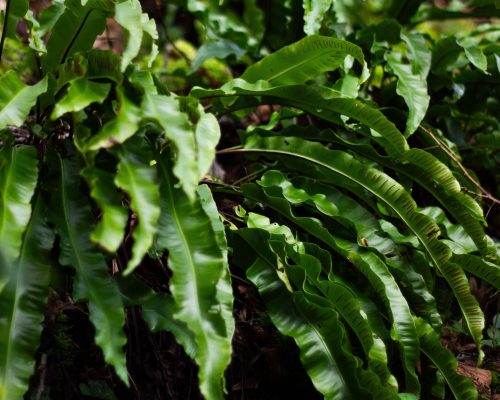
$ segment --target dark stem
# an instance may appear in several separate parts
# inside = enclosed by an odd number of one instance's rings
[[[1,39],[0,42],[0,62],[1,64],[3,50],[5,41],[5,39],[7,32],[8,19],[9,15],[11,0],[7,0],[6,4],[6,8],[3,26]]]
[[[87,21],[87,20],[94,9],[92,9],[88,11],[83,20],[78,28],[78,29],[68,46],[65,51],[59,64],[63,64],[68,56],[71,49],[79,36],[85,25]]]

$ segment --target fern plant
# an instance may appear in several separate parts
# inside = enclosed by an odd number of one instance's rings
[[[48,296],[51,272],[61,266],[73,269],[72,298],[88,303],[89,317],[96,329],[95,342],[120,379],[129,385],[124,346],[125,306],[138,305],[151,330],[169,330],[199,366],[200,393],[207,399],[223,399],[225,390],[224,373],[231,360],[231,341],[234,331],[233,304],[229,265],[244,270],[249,280],[256,286],[277,329],[295,340],[305,369],[316,388],[325,398],[444,398],[446,385],[457,399],[477,398],[477,391],[469,379],[456,374],[456,359],[439,342],[445,312],[435,300],[440,290],[451,290],[472,340],[480,350],[485,318],[467,280],[472,275],[499,289],[498,245],[485,232],[482,204],[472,195],[486,192],[460,162],[458,153],[440,129],[432,109],[442,109],[447,98],[437,98],[433,104],[426,78],[440,77],[445,83],[459,58],[461,69],[499,78],[491,63],[494,55],[466,38],[455,41],[453,57],[441,62],[432,54],[445,44],[401,25],[418,10],[386,9],[397,20],[361,28],[358,35],[333,38],[318,10],[329,10],[332,2],[304,2],[305,34],[278,35],[279,25],[265,30],[266,15],[256,2],[246,2],[243,17],[212,2],[188,1],[185,7],[204,23],[206,39],[191,67],[204,66],[209,57],[262,58],[219,88],[195,86],[181,96],[171,92],[155,65],[161,57],[156,43],[159,38],[154,21],[142,12],[139,0],[56,0],[35,18],[26,1],[8,1],[3,24],[1,64],[26,72],[21,78],[15,70],[0,75],[0,244],[0,328],[0,399],[20,399],[28,388]],[[262,104],[275,107],[268,123],[240,127],[240,146],[217,149],[221,134],[218,120],[224,116],[239,121]],[[205,179],[217,152],[221,160],[242,153],[257,171],[232,183]],[[145,258],[156,259],[168,259],[170,295],[157,293],[140,282],[135,271]],[[126,34],[122,55],[92,47],[112,17]],[[235,199],[242,205],[231,218],[219,214],[212,192]],[[23,44],[15,34],[15,25],[23,17],[29,25],[29,45]],[[493,138],[498,134],[498,121],[483,108],[484,120]],[[272,14],[282,7],[289,20],[296,19],[297,7],[273,2]],[[123,270],[110,270],[121,247],[128,256]],[[373,103],[377,96],[390,99],[382,110]],[[30,57],[20,60],[15,45],[29,51]],[[425,150],[430,139],[439,143],[438,149]],[[262,45],[278,49],[263,57]],[[338,19],[349,11],[334,9]],[[386,79],[387,93],[377,93]]]

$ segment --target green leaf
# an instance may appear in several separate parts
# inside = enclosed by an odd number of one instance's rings
[[[105,124],[97,134],[93,136],[84,144],[83,151],[85,152],[95,150],[102,148],[108,148],[124,142],[135,134],[138,129],[142,114],[140,108],[131,100],[127,96],[122,86],[117,87],[117,95],[119,102],[119,108],[116,117]]]
[[[184,98],[177,98],[149,93],[146,94],[143,104],[143,110],[145,118],[157,121],[164,130],[166,138],[174,144],[176,156],[173,171],[186,194],[192,199],[199,182],[205,175],[210,167],[215,155],[215,149],[220,137],[220,130],[217,120],[212,114],[206,113],[196,99],[190,97]]]
[[[346,351],[345,347],[346,337],[335,311],[326,307],[322,307],[309,300],[303,292],[289,292],[274,270],[277,266],[274,258],[270,255],[264,259],[258,258],[247,271],[247,276],[257,287],[273,322],[282,333],[293,338],[301,351],[301,360],[316,389],[327,399],[364,398],[367,394],[359,384],[356,372],[357,368],[357,362],[350,352]]]
[[[126,0],[116,4],[114,18],[127,33],[127,42],[122,56],[121,67],[122,73],[131,62],[139,53],[144,33],[147,33],[153,41],[149,62],[149,67],[158,54],[158,49],[154,41],[159,38],[154,20],[150,19],[147,14],[141,12],[141,3],[137,0]]]
[[[71,82],[67,92],[56,104],[51,116],[52,119],[56,119],[69,112],[73,112],[82,110],[89,105],[93,103],[102,103],[108,95],[112,84],[92,81],[84,78],[80,78]]]
[[[255,64],[246,69],[241,78],[250,83],[254,83],[260,80],[265,80],[275,86],[293,84],[301,84],[316,77],[323,72],[332,71],[343,65],[345,57],[349,55],[355,58],[363,67],[362,81],[366,80],[366,67],[362,50],[358,46],[344,40],[316,35],[312,35],[279,50],[265,57]]]
[[[406,33],[408,34],[401,33],[401,37],[406,43],[408,52],[407,56],[411,63],[413,72],[421,76],[426,80],[431,67],[432,53],[424,37],[425,34],[420,32]]]
[[[410,292],[409,299],[419,315],[424,315],[436,326],[441,326],[442,322],[436,307],[435,300],[426,287],[423,278],[413,270],[413,262],[400,254],[399,249],[391,239],[386,238],[379,223],[370,213],[354,200],[332,187],[304,177],[289,180],[281,173],[277,171],[268,171],[263,176],[259,184],[264,187],[269,188],[279,186],[284,197],[293,204],[312,204],[318,211],[350,229],[353,225],[357,234],[357,242],[362,246],[366,246],[370,249],[376,249],[376,253],[383,262],[389,266],[391,273],[395,275],[397,280],[402,280],[406,290]]]
[[[216,233],[213,228],[213,218],[206,215],[207,204],[203,209],[198,198],[191,202],[183,191],[175,187],[176,183],[172,175],[169,161],[165,159],[170,156],[166,153],[157,156],[157,160],[161,181],[161,204],[162,210],[158,240],[159,248],[168,248],[168,264],[173,273],[170,283],[170,287],[175,303],[175,318],[185,323],[194,335],[197,347],[197,351],[194,358],[199,367],[200,390],[205,397],[210,400],[223,398],[224,384],[224,371],[231,359],[231,338],[232,326],[226,326],[227,311],[231,309],[231,303],[220,304],[228,296],[224,293],[220,293],[223,276],[227,273],[225,256],[227,249],[219,247],[222,243],[220,233]]]
[[[237,45],[229,40],[218,40],[220,41],[204,43],[196,52],[196,56],[193,61],[190,70],[194,72],[195,71],[200,68],[205,61],[211,58],[224,59],[233,54],[239,60],[245,53],[245,51]]]
[[[62,265],[73,267],[76,271],[76,275],[73,290],[75,299],[80,300],[88,299],[89,303],[90,319],[96,330],[95,342],[102,349],[105,361],[114,367],[117,374],[123,382],[128,383],[128,379],[125,356],[122,348],[127,341],[123,330],[125,319],[122,301],[116,284],[111,278],[104,258],[97,248],[90,240],[92,229],[92,214],[85,197],[80,190],[80,180],[76,161],[72,159],[61,159],[60,156],[52,153],[49,158],[50,169],[53,174],[51,185],[52,202],[50,208],[51,221],[55,224],[61,243],[61,251],[59,260]]]
[[[335,0],[303,0],[304,16],[304,32],[309,35],[318,34],[321,27],[321,24],[325,16],[330,8],[333,4]]]
[[[345,285],[340,282],[322,282],[322,290],[326,297],[335,305],[335,309],[339,312],[357,336],[369,361],[369,365],[377,374],[380,378],[384,385],[391,376],[387,364],[388,360],[386,347],[384,343],[373,330],[366,315],[361,310],[360,302],[356,295]]]
[[[187,326],[181,321],[174,319],[174,300],[170,294],[160,293],[155,292],[147,285],[132,275],[127,277],[118,277],[117,281],[126,307],[127,306],[140,306],[142,311],[141,315],[147,324],[151,331],[156,332],[166,331],[170,332],[175,336],[175,340],[179,342],[190,357],[194,357],[196,353],[196,344],[194,340],[194,336]]]
[[[224,269],[221,277],[217,284],[217,297],[219,301],[221,309],[221,314],[225,321],[228,337],[232,338],[235,330],[235,322],[233,316],[233,296],[228,259],[228,247],[225,232],[225,228],[221,220],[221,218],[211,192],[207,185],[200,185],[197,191],[200,201],[201,206],[209,218],[214,232],[218,247],[222,250]]]
[[[5,26],[3,29],[6,37],[14,38],[16,33],[17,23],[25,16],[28,11],[29,7],[29,0],[7,0],[6,4],[5,17]]]
[[[406,138],[414,133],[424,118],[430,102],[430,97],[427,92],[427,81],[423,75],[418,73],[414,73],[411,65],[405,64],[397,57],[395,53],[386,53],[385,58],[388,64],[398,78],[397,85],[397,93],[404,98],[406,104],[409,110],[408,118],[405,133]]]
[[[24,123],[31,109],[36,103],[38,97],[47,90],[47,77],[46,77],[33,86],[28,86],[21,81],[16,72],[12,70],[0,77],[0,129],[9,125],[20,126]]]
[[[457,361],[451,352],[441,346],[439,335],[427,324],[422,320],[416,317],[416,324],[422,350],[426,355],[438,368],[441,373],[444,377],[448,385],[457,399],[474,400],[478,398],[478,394],[476,389],[472,382],[469,378],[456,374],[457,365]]]
[[[479,348],[481,344],[482,330],[484,326],[484,317],[480,308],[471,293],[463,270],[457,265],[449,262],[451,255],[450,249],[438,239],[440,231],[435,222],[425,215],[418,212],[415,201],[398,182],[381,172],[367,167],[347,153],[334,150],[328,150],[319,143],[309,142],[296,138],[271,137],[267,138],[251,137],[242,151],[256,152],[276,156],[286,156],[293,159],[302,160],[308,164],[315,166],[321,171],[333,173],[333,177],[339,175],[359,185],[386,204],[408,227],[418,238],[423,248],[429,256],[432,262],[442,273],[456,295],[466,322],[473,338]],[[310,173],[315,174],[315,169],[307,168],[301,171],[306,175]]]
[[[145,139],[137,138],[139,140],[131,140],[122,145],[118,152],[120,161],[118,165],[118,170],[115,180],[116,186],[124,191],[131,198],[130,206],[132,210],[137,216],[137,224],[132,235],[134,242],[132,248],[132,255],[123,274],[128,275],[138,266],[144,256],[152,245],[157,231],[157,225],[160,214],[160,195],[154,167],[150,167],[150,161],[152,157],[151,153],[142,142]]]
[[[12,262],[18,257],[22,241],[22,236],[30,219],[31,211],[31,199],[34,193],[38,178],[38,164],[36,147],[26,146],[12,147],[8,140],[0,151],[0,247],[7,261]],[[0,278],[0,292],[3,284]]]
[[[463,254],[454,254],[452,260],[458,264],[466,271],[474,275],[487,282],[495,288],[500,289],[500,267],[496,264],[487,261],[479,257],[473,255]]]
[[[193,198],[198,182],[201,178],[198,173],[196,143],[195,135],[187,113],[182,111],[178,100],[172,97],[147,93],[144,100],[143,107],[145,117],[157,121],[164,130],[166,138],[174,144],[177,156],[173,170],[174,174],[179,180],[184,190],[189,197]]]
[[[378,256],[365,250],[359,246],[335,235],[324,227],[316,218],[304,217],[298,217],[294,215],[288,202],[282,198],[271,195],[254,184],[244,184],[241,188],[243,195],[252,200],[262,203],[281,214],[306,232],[315,237],[345,258],[364,274],[386,305],[391,314],[394,325],[392,338],[400,343],[407,376],[407,385],[410,391],[419,392],[419,385],[414,371],[418,360],[418,342],[412,317],[406,300],[388,269]]]
[[[111,253],[116,252],[123,239],[128,218],[128,212],[121,204],[121,196],[114,187],[114,182],[115,174],[96,167],[86,167],[81,173],[90,186],[91,190],[90,194],[97,203],[102,212],[101,220],[97,225],[91,236],[92,241],[97,243]]]
[[[42,59],[42,68],[46,73],[55,71],[59,65],[63,63],[73,54],[82,51],[86,51],[91,49],[97,36],[104,31],[106,24],[106,18],[111,16],[112,6],[112,2],[107,0],[92,0],[87,2],[85,6],[82,5],[80,0],[66,0],[65,4],[66,8],[53,27],[51,35],[46,46],[47,52]]]
[[[0,295],[0,329],[4,332],[0,336],[0,400],[21,399],[24,393],[28,390],[30,377],[34,372],[36,351],[39,345],[48,292],[50,276],[50,255],[54,239],[54,232],[49,228],[45,219],[46,208],[42,201],[41,196],[37,196],[32,217],[27,227],[20,253],[18,260],[12,263],[8,283]]]
[[[61,16],[64,12],[65,8],[65,0],[53,0],[51,4],[46,8],[40,11],[38,21],[40,25],[39,32],[40,36],[44,36],[48,32],[52,30],[57,21]]]
[[[29,46],[34,50],[40,55],[46,53],[45,42],[44,44],[42,33],[41,35],[40,25],[38,21],[31,10],[28,10],[25,16],[25,19],[29,28]]]
[[[192,96],[200,98],[221,97],[227,97],[231,99],[241,95],[244,99],[262,95],[263,99],[258,103],[269,104],[279,104],[298,108],[326,121],[343,126],[343,122],[339,115],[344,115],[366,125],[379,135],[372,135],[373,140],[377,141],[386,150],[388,154],[399,157],[409,148],[405,138],[392,122],[387,119],[384,114],[361,101],[344,96],[339,92],[322,86],[304,85],[292,85],[273,87],[262,81],[252,84],[240,79],[235,79],[225,84],[222,88],[215,90],[207,90],[196,86],[189,92]],[[250,107],[256,106],[255,101],[247,106]]]
[[[468,46],[462,42],[458,42],[463,48],[466,56],[473,65],[477,68],[486,73],[487,71],[487,59],[481,48],[477,45],[472,45]]]

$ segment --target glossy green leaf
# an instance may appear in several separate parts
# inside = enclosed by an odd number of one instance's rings
[[[126,0],[116,4],[114,16],[115,19],[127,33],[127,42],[122,56],[121,65],[121,70],[124,71],[131,62],[139,53],[144,33],[147,33],[153,41],[149,62],[150,66],[158,52],[157,46],[154,42],[158,37],[155,23],[153,19],[149,19],[148,14],[142,13],[141,5],[138,0]]]
[[[213,216],[209,217],[206,212],[207,206],[202,207],[198,198],[191,202],[183,191],[175,187],[176,183],[171,172],[167,153],[157,156],[161,185],[161,204],[162,210],[157,241],[159,247],[168,249],[168,264],[173,273],[170,283],[170,287],[175,303],[175,318],[185,323],[194,334],[197,350],[194,358],[199,367],[200,390],[207,399],[222,399],[224,388],[224,371],[230,360],[232,327],[226,325],[227,311],[231,309],[231,304],[221,304],[221,301],[227,301],[226,288],[221,292],[221,282],[226,271],[225,249],[220,234],[215,232],[213,226]]]
[[[208,171],[215,156],[215,149],[220,137],[220,130],[217,120],[212,114],[204,112],[203,108],[195,98],[177,98],[149,93],[147,93],[143,104],[145,118],[157,121],[164,130],[166,138],[174,144],[176,153],[173,171],[185,192],[190,198],[194,198],[194,194],[199,182]]]
[[[384,386],[389,379],[394,383],[394,379],[388,370],[386,348],[382,340],[372,331],[366,314],[361,313],[361,305],[356,295],[345,285],[338,281],[332,282],[321,277],[321,271],[326,269],[324,257],[330,257],[330,253],[313,244],[300,242],[295,239],[287,226],[270,223],[269,219],[263,216],[256,218],[254,213],[248,213],[247,226],[265,230],[271,234],[270,246],[280,259],[283,271],[278,261],[278,276],[290,286],[288,278],[294,281],[296,287],[302,288],[307,294],[324,296],[341,315],[358,337],[369,360],[370,368],[377,373]],[[250,241],[248,235],[242,235],[253,248],[262,248],[266,244]],[[379,390],[380,383],[376,384],[372,390]],[[322,257],[316,257],[323,252]],[[332,264],[330,259],[328,264]]]
[[[7,141],[3,148],[0,149],[0,248],[8,262],[12,262],[18,257],[22,241],[22,236],[30,219],[31,211],[31,199],[34,193],[38,178],[38,167],[37,152],[35,147],[29,146],[12,147],[10,141]],[[0,292],[3,285],[1,278],[0,280]]]
[[[460,267],[450,262],[451,252],[449,248],[439,240],[440,230],[433,220],[418,212],[415,201],[405,190],[401,185],[381,172],[367,167],[346,153],[334,150],[328,150],[319,143],[308,142],[297,138],[272,137],[266,138],[253,137],[247,142],[246,147],[243,151],[285,156],[305,161],[309,164],[317,166],[320,170],[332,172],[356,183],[385,203],[408,227],[416,236],[434,264],[443,274],[456,295],[474,341],[480,348],[484,317],[475,299],[471,294],[465,275]],[[314,168],[303,173],[314,172]]]
[[[261,296],[266,304],[267,310],[273,322],[282,333],[293,338],[301,351],[301,360],[316,389],[327,399],[362,398],[368,396],[359,385],[356,377],[357,363],[352,354],[345,349],[345,334],[334,311],[325,307],[321,307],[307,299],[304,293],[300,292],[290,293],[283,282],[279,279],[274,269],[276,265],[271,258],[264,260],[259,257],[247,271],[247,276],[257,287]]]
[[[284,197],[293,204],[313,204],[317,210],[348,228],[354,227],[356,231],[358,244],[377,250],[377,254],[385,264],[389,266],[391,273],[395,274],[397,279],[403,280],[406,290],[412,292],[409,297],[410,305],[414,306],[419,315],[425,315],[434,326],[441,326],[442,322],[436,307],[435,300],[425,285],[423,278],[414,270],[411,260],[402,257],[398,248],[393,241],[385,236],[379,223],[371,214],[358,203],[333,187],[302,177],[295,179],[289,180],[281,173],[277,171],[267,171],[259,183],[262,187],[271,188],[275,186],[279,186]]]
[[[359,339],[367,357],[371,368],[376,372],[384,385],[390,377],[390,373],[387,364],[387,356],[386,347],[384,343],[371,328],[368,318],[361,310],[360,302],[356,295],[345,285],[339,282],[322,282],[322,289],[325,296],[335,304],[335,308],[342,316]]]
[[[489,283],[489,284],[498,289],[500,289],[500,269],[499,265],[487,261],[477,256],[465,254],[454,254],[452,260],[458,264],[466,271]]]
[[[363,67],[364,72],[360,80],[365,80],[367,76],[365,71],[366,67],[362,51],[358,46],[344,40],[316,35],[312,35],[279,50],[265,57],[255,64],[246,69],[241,78],[250,83],[254,83],[260,80],[265,80],[275,86],[291,84],[301,84],[316,77],[323,72],[332,71],[343,65],[345,57],[349,55],[355,58]]]
[[[310,128],[303,130],[292,127],[283,131],[282,135],[289,135],[327,142],[332,141],[339,144],[344,148],[350,149],[370,159],[387,168],[392,169],[416,182],[424,188],[441,203],[456,220],[461,222],[465,230],[482,254],[489,260],[496,260],[496,250],[490,245],[490,241],[483,229],[484,218],[482,210],[474,199],[462,191],[461,185],[450,169],[442,162],[431,154],[421,149],[413,148],[405,151],[401,156],[406,162],[394,162],[394,160],[380,155],[370,146],[349,141],[330,130],[318,132]]]
[[[411,65],[405,64],[393,53],[386,53],[385,58],[388,64],[398,78],[397,85],[397,93],[404,98],[406,104],[409,110],[408,118],[405,133],[406,138],[414,133],[424,118],[430,101],[430,97],[427,92],[427,82],[425,78],[422,74],[414,72]]]
[[[137,224],[132,234],[134,242],[132,248],[132,256],[128,263],[124,275],[130,274],[139,264],[152,245],[157,231],[157,225],[160,214],[160,195],[155,170],[149,163],[152,157],[152,153],[148,149],[145,144],[138,140],[130,140],[121,147],[118,153],[120,161],[118,165],[118,171],[114,181],[117,187],[123,190],[130,198],[130,204],[131,210],[137,215]]]
[[[479,46],[478,41],[473,38],[466,38],[461,40],[457,40],[458,45],[462,47],[468,60],[477,68],[484,72],[488,71],[487,70],[487,59],[483,51]]]
[[[93,103],[102,103],[108,95],[111,85],[108,83],[96,82],[83,78],[74,80],[70,84],[67,93],[58,101],[52,113],[51,118],[56,119],[69,112],[73,112],[82,110],[89,105]]]
[[[47,77],[46,77],[33,86],[29,86],[22,82],[15,71],[10,71],[0,77],[0,129],[9,125],[20,126],[24,123],[31,109],[36,103],[38,97],[47,90]]]
[[[49,228],[45,219],[46,210],[40,196],[37,196],[31,220],[27,225],[19,257],[10,267],[9,281],[4,289],[0,294],[0,328],[3,333],[0,337],[0,400],[22,399],[29,386],[29,379],[35,371],[35,354],[38,347],[42,329],[41,325],[45,314],[45,305],[47,301],[50,276],[50,255],[54,239],[54,232]]]
[[[451,352],[441,346],[439,335],[428,325],[423,320],[416,318],[416,324],[422,349],[426,356],[432,360],[444,377],[448,385],[457,399],[469,399],[474,400],[478,398],[478,393],[470,378],[456,374],[457,361]]]
[[[431,66],[432,53],[426,42],[425,33],[415,32],[410,33],[401,33],[401,39],[403,39],[407,46],[407,56],[411,63],[413,72],[420,75],[425,79],[427,79]]]
[[[196,87],[191,90],[190,95],[200,98],[221,97],[227,97],[233,100],[237,95],[245,98],[262,95],[264,104],[279,104],[300,109],[329,122],[339,125],[345,125],[339,115],[344,115],[366,125],[379,135],[373,135],[373,139],[383,146],[389,154],[398,157],[409,148],[404,137],[394,124],[390,121],[378,110],[361,101],[344,96],[339,92],[326,87],[310,85],[290,85],[274,87],[266,82],[260,81],[254,84],[250,84],[242,79],[235,79],[225,84],[222,88],[214,90],[208,90]],[[249,103],[249,107],[255,106],[255,102]]]
[[[86,167],[82,172],[82,176],[86,179],[91,189],[90,193],[92,197],[97,203],[102,212],[102,217],[92,233],[91,239],[110,252],[116,252],[123,239],[128,218],[128,213],[125,207],[121,206],[121,196],[114,187],[114,182],[115,174],[95,167]]]
[[[81,190],[81,183],[78,172],[76,160],[70,158],[62,159],[57,154],[50,154],[50,169],[53,174],[51,188],[51,220],[55,225],[61,241],[61,251],[59,260],[62,265],[73,267],[76,271],[75,281],[73,285],[73,292],[76,300],[89,300],[90,319],[96,329],[95,343],[102,349],[105,361],[114,367],[117,374],[124,382],[128,383],[128,377],[125,356],[122,348],[127,341],[123,330],[125,319],[122,301],[116,284],[111,278],[104,258],[95,245],[90,241],[93,217],[89,206]]]
[[[420,389],[415,373],[415,369],[418,358],[418,342],[412,317],[407,303],[394,279],[381,259],[371,252],[365,251],[358,245],[336,236],[328,230],[315,218],[296,216],[292,211],[288,202],[281,198],[270,195],[256,185],[252,184],[245,184],[241,188],[243,194],[249,199],[260,202],[271,208],[308,233],[312,235],[348,260],[367,278],[389,310],[393,319],[393,339],[400,343],[404,362],[408,388],[417,393]]]

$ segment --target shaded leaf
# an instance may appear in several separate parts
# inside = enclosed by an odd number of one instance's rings
[[[50,215],[61,241],[61,251],[59,260],[62,265],[73,267],[76,271],[76,275],[73,290],[75,299],[80,300],[88,299],[89,303],[90,319],[96,329],[95,343],[102,349],[105,361],[114,367],[117,374],[124,382],[128,383],[128,377],[125,356],[122,348],[127,341],[123,330],[125,319],[122,301],[116,284],[109,275],[106,263],[104,258],[95,245],[91,243],[90,238],[92,231],[92,214],[87,202],[80,190],[80,182],[77,165],[74,159],[61,159],[58,155],[50,154],[50,167],[53,174],[51,187],[52,199]]]
[[[358,384],[356,373],[357,363],[352,354],[345,349],[345,333],[342,328],[335,311],[309,301],[305,294],[301,292],[290,293],[275,272],[276,262],[270,254],[264,259],[258,258],[247,271],[247,276],[257,287],[266,305],[267,310],[273,322],[282,333],[292,337],[296,342],[301,351],[301,360],[316,389],[327,399],[360,398],[367,395]],[[250,232],[245,230],[244,235],[248,238]],[[266,253],[263,248],[261,254]]]
[[[444,377],[448,385],[457,399],[477,399],[479,394],[469,378],[456,374],[457,365],[457,361],[451,352],[441,346],[438,334],[428,325],[423,320],[416,318],[416,324],[421,344],[422,350],[432,361],[438,368],[441,373]]]
[[[124,87],[117,87],[117,94],[120,105],[115,118],[106,123],[97,134],[91,137],[84,145],[83,151],[97,150],[101,148],[107,148],[124,142],[135,134],[138,129],[142,114],[140,108],[131,100],[127,97],[123,88]]]
[[[150,161],[152,157],[151,153],[140,140],[131,140],[126,143],[119,149],[118,153],[120,161],[118,165],[118,171],[114,181],[117,187],[123,190],[130,198],[130,207],[137,217],[137,224],[132,234],[134,241],[132,248],[132,256],[129,260],[124,274],[128,275],[138,266],[144,256],[152,245],[157,231],[157,225],[160,214],[160,196],[155,171],[150,165]]]
[[[121,204],[121,196],[114,187],[114,182],[115,174],[95,167],[87,167],[81,173],[88,183],[91,189],[90,193],[92,197],[97,203],[102,212],[101,220],[97,225],[91,235],[91,239],[110,252],[116,252],[123,239],[128,218],[128,212]]]
[[[427,81],[423,75],[419,73],[414,73],[411,65],[405,64],[393,53],[386,53],[385,58],[388,64],[398,78],[397,87],[397,93],[404,98],[409,111],[405,135],[407,137],[414,133],[424,118],[429,105],[430,97],[427,92]]]
[[[4,332],[0,336],[0,400],[20,399],[28,389],[30,376],[35,372],[35,354],[38,347],[42,329],[41,324],[44,318],[50,278],[50,254],[54,239],[54,232],[49,228],[45,219],[46,209],[39,195],[37,196],[32,217],[27,227],[19,257],[10,267],[9,281],[4,289],[0,294],[0,329]]]
[[[90,50],[92,47],[97,36],[104,31],[106,24],[106,17],[111,16],[112,9],[112,5],[111,1],[105,0],[90,0],[83,7],[80,0],[66,0],[65,5],[65,10],[54,25],[51,36],[46,45],[47,52],[42,59],[42,67],[45,72],[53,72],[73,54],[82,51]]]
[[[5,19],[5,26],[2,33],[11,38],[15,37],[16,29],[18,22],[25,16],[28,11],[29,7],[29,0],[10,0],[6,2]]]

